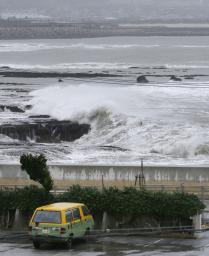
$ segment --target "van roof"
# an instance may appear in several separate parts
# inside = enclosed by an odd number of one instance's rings
[[[65,210],[72,208],[79,207],[77,206],[82,206],[85,204],[79,203],[75,203],[64,202],[60,203],[55,203],[47,205],[40,207],[39,207],[35,210],[52,210],[56,211]]]

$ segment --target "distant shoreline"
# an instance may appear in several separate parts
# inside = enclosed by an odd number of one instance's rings
[[[7,40],[30,39],[62,39],[85,38],[107,37],[116,36],[139,36],[143,37],[154,36],[198,36],[209,36],[209,25],[203,24],[184,24],[162,24],[114,24],[83,23],[56,23],[50,22],[40,23],[42,22],[18,21],[13,20],[11,21],[4,21],[0,20],[0,40]]]

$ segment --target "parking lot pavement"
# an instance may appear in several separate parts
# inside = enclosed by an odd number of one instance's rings
[[[204,234],[203,238],[199,239],[177,239],[165,238],[131,237],[117,237],[94,239],[85,242],[81,241],[75,242],[72,250],[67,250],[60,246],[45,246],[39,250],[35,250],[27,234],[21,233],[11,233],[0,234],[0,256],[9,256],[13,255],[18,256],[31,256],[35,255],[54,256],[63,256],[67,255],[78,256],[98,256],[102,255],[109,256],[148,256],[158,255],[163,256],[205,256],[209,254],[209,232]]]

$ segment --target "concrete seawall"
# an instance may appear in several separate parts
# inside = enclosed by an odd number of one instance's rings
[[[79,184],[85,186],[96,186],[101,187],[102,185],[109,186],[131,186],[135,184],[136,176],[141,173],[141,166],[121,166],[79,165],[49,165],[49,169],[52,176],[55,181],[55,187],[65,187],[74,184]],[[144,166],[144,176],[147,185],[178,185],[182,184],[186,186],[209,186],[209,167],[192,167],[158,166]],[[0,165],[0,185],[13,185],[30,184],[27,174],[21,170],[19,165]]]
[[[141,173],[141,166],[100,166],[96,165],[92,166],[75,166],[57,166],[53,165],[55,166],[50,166],[50,171],[55,180],[62,182],[62,181],[66,182],[70,181],[85,185],[89,185],[102,186],[102,183],[107,186],[112,185],[117,186],[121,186],[134,185],[135,183],[136,176]],[[172,185],[176,184],[201,185],[199,184],[209,185],[209,168],[205,167],[163,167],[159,166],[155,167],[151,166],[144,166],[144,175],[146,184],[157,184]]]

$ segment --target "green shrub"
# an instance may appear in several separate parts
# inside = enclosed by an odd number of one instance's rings
[[[33,212],[37,207],[51,203],[55,200],[54,199],[53,195],[50,194],[45,191],[45,189],[41,188],[36,187],[38,186],[30,186],[28,187],[24,187],[23,189],[19,189],[17,192],[17,204],[19,209],[23,211],[26,211]]]
[[[60,195],[56,198],[56,201],[61,202],[78,202],[86,204],[90,210],[94,215],[98,214],[99,215],[100,213],[101,215],[104,210],[104,202],[102,197],[102,193],[96,188],[92,187],[87,187],[83,188],[79,187],[81,186],[75,185],[74,186],[70,187],[68,191]]]
[[[7,190],[3,191],[0,191],[0,210],[12,210],[17,208],[18,206],[17,194],[17,190],[13,191]]]
[[[166,220],[170,223],[173,221],[174,223],[188,222],[190,217],[202,212],[205,206],[196,195],[184,193],[153,192],[145,190],[138,190],[132,187],[128,187],[121,190],[117,188],[112,187],[101,190],[92,187],[82,188],[76,185],[69,188],[70,189],[66,192],[57,196],[54,196],[46,191],[45,189],[34,186],[27,187],[13,191],[0,191],[0,211],[5,210],[12,210],[18,208],[23,211],[32,213],[35,208],[54,202],[78,202],[86,204],[91,211],[96,216],[101,216],[104,211],[115,217],[130,216],[134,218],[141,217],[150,217],[156,220],[160,223]]]
[[[205,207],[198,197],[192,194],[182,193],[155,192],[144,190],[138,190],[132,187],[127,187],[121,190],[115,187],[106,188],[101,191],[95,188],[82,188],[79,186],[72,186],[69,190],[56,198],[57,201],[76,202],[80,202],[86,204],[89,208],[94,214],[100,214],[105,211],[111,215],[116,217],[127,216],[137,217],[148,216],[154,218],[160,222],[161,221],[167,219],[179,220],[183,220],[202,212]]]

